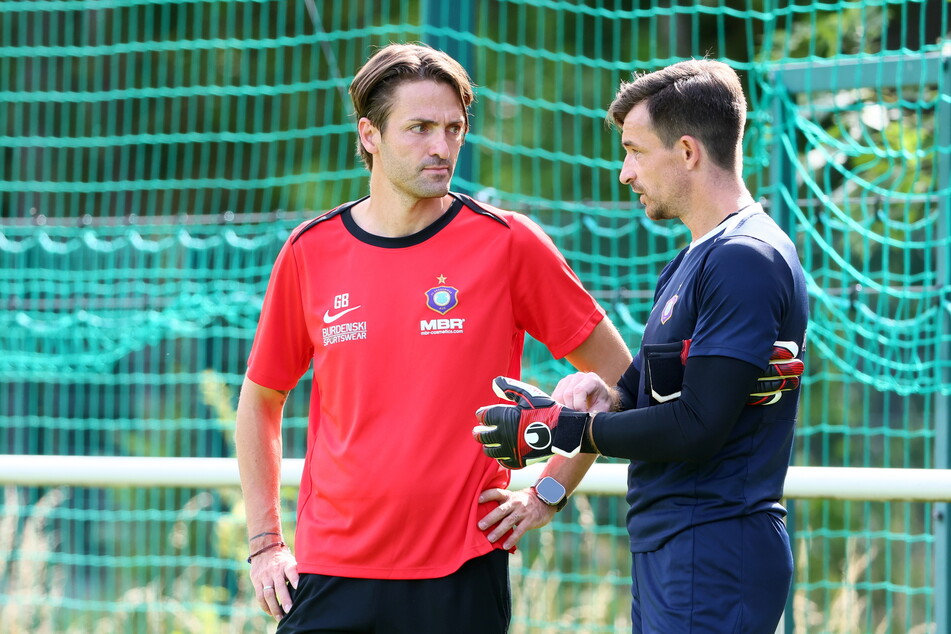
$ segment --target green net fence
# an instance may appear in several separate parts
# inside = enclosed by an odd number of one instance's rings
[[[944,1],[784,2],[775,1],[461,0],[456,2],[277,0],[7,0],[0,13],[0,454],[231,457],[235,400],[272,261],[292,226],[324,209],[365,194],[367,175],[355,157],[346,86],[373,47],[393,41],[422,40],[462,60],[478,85],[472,125],[454,187],[541,221],[634,348],[638,344],[659,269],[688,241],[680,225],[652,223],[618,181],[621,147],[602,119],[620,80],[684,57],[708,55],[728,62],[742,74],[751,108],[745,149],[748,184],[797,242],[808,277],[812,306],[805,386],[793,464],[908,468],[949,466],[951,203],[951,5]],[[0,630],[15,632],[251,632],[274,628],[256,607],[246,573],[242,501],[237,491],[202,486],[190,488],[6,487],[0,495]],[[785,624],[788,632],[934,632],[947,599],[948,564],[941,560],[942,504],[789,500],[797,572]],[[625,502],[612,496],[577,496],[554,524],[528,537],[512,561],[515,632],[622,632],[630,630]],[[288,401],[284,443],[289,457],[302,458],[308,400],[301,386]],[[526,377],[549,387],[568,369],[530,341]],[[295,490],[287,490],[286,520],[292,523]]]

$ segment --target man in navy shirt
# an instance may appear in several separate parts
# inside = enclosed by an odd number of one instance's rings
[[[531,386],[500,377],[495,391],[517,404],[484,407],[477,412],[482,424],[473,431],[487,454],[514,469],[553,453],[570,457],[581,452],[629,459],[628,525],[632,555],[633,633],[660,634],[675,632],[773,634],[781,617],[792,579],[793,563],[781,500],[791,452],[798,401],[798,379],[782,387],[790,390],[766,401],[748,398],[772,361],[799,365],[809,313],[803,272],[793,243],[757,204],[742,180],[742,139],[747,107],[738,76],[728,65],[710,60],[689,60],[623,83],[608,112],[609,122],[620,130],[625,157],[619,180],[634,189],[652,220],[679,219],[690,231],[692,241],[661,273],[639,351],[615,390],[589,372],[565,377],[550,397]],[[504,509],[498,512],[500,530],[519,513],[501,520]]]

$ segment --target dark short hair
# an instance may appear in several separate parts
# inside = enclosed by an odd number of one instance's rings
[[[745,125],[747,104],[739,78],[734,70],[726,64],[715,60],[699,59],[678,62],[655,72],[635,76],[631,82],[622,82],[615,98],[608,108],[607,122],[620,130],[624,120],[633,108],[644,101],[658,137],[669,149],[684,135],[693,136],[702,142],[716,164],[723,168],[732,170],[736,168],[741,151],[739,147]]]
[[[356,119],[367,118],[380,130],[384,129],[393,106],[393,95],[397,87],[404,82],[426,80],[444,83],[455,91],[463,108],[466,132],[469,128],[469,106],[474,100],[474,91],[468,73],[457,61],[445,53],[423,44],[391,44],[374,53],[355,76],[349,89]],[[368,169],[372,169],[372,155],[365,150],[358,136],[357,141],[358,154]]]

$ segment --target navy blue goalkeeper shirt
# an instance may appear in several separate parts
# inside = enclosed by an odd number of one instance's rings
[[[597,421],[606,425],[623,424],[632,434],[623,447],[601,447],[595,425],[595,439],[605,455],[633,457],[629,468],[628,523],[632,553],[659,549],[668,538],[694,525],[765,511],[786,515],[781,500],[791,452],[800,390],[785,393],[776,405],[736,407],[739,415],[724,428],[724,443],[700,461],[692,454],[651,459],[649,437],[638,443],[638,421],[649,407],[676,408],[684,364],[697,357],[723,357],[744,362],[765,370],[775,341],[793,341],[802,357],[808,316],[808,301],[803,271],[792,241],[758,205],[752,205],[727,218],[714,231],[681,252],[661,273],[640,349],[619,385],[625,402],[633,411],[599,414]],[[694,430],[702,429],[710,412],[701,404],[686,417],[693,423],[676,432],[689,444]],[[730,383],[732,376],[714,377],[722,386]],[[658,409],[649,413],[662,414],[670,409]],[[669,424],[666,418],[654,423]]]

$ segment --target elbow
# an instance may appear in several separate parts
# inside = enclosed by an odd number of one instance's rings
[[[723,449],[733,425],[721,420],[711,419],[708,412],[706,418],[687,402],[683,402],[685,418],[683,429],[691,431],[684,434],[683,461],[691,463],[704,463],[710,461]]]

